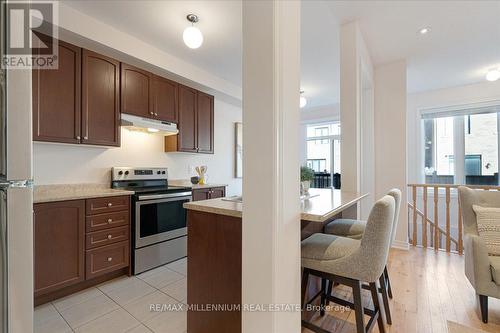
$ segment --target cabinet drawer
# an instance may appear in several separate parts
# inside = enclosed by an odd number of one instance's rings
[[[129,203],[130,199],[129,196],[117,196],[115,197],[110,197],[87,199],[86,202],[86,214],[89,215],[125,210],[129,210]]]
[[[129,242],[127,241],[117,243],[105,246],[86,251],[86,279],[92,278],[117,270],[128,266],[130,257],[129,248]]]
[[[110,228],[121,226],[129,225],[129,210],[113,213],[95,215],[86,217],[86,233]]]
[[[119,242],[129,240],[129,226],[123,226],[125,227],[120,227],[108,229],[100,231],[93,232],[86,235],[86,249],[89,249],[101,246],[103,246]]]

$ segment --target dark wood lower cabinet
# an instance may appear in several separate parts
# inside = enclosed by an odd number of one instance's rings
[[[188,271],[187,282],[188,292],[187,303],[195,308],[201,309],[207,305],[221,305],[234,308],[241,305],[242,271],[242,224],[240,218],[188,210]],[[241,311],[194,311],[190,309],[187,314],[187,332],[192,333],[215,333],[226,332],[237,333],[241,332]]]
[[[192,200],[195,201],[205,200],[218,198],[225,197],[225,188],[226,187],[223,186],[219,187],[209,187],[193,189],[192,192],[192,196],[193,196]]]
[[[34,255],[35,305],[39,305],[70,294],[124,274],[130,274],[130,225],[129,196],[41,203],[34,204]],[[92,207],[100,207],[101,202],[112,203],[104,205],[111,210],[121,204],[122,211],[93,215]]]
[[[82,282],[85,278],[85,200],[76,200],[51,203],[35,204],[34,209],[34,234],[35,296],[41,295]]]

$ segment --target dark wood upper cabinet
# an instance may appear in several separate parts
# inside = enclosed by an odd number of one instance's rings
[[[214,135],[214,97],[210,95],[200,92],[198,92],[197,97],[197,148],[199,153],[213,153],[214,151],[213,147]]]
[[[120,110],[119,106],[120,82],[120,63],[114,59],[83,49],[82,63],[82,143],[99,145],[120,146]]]
[[[121,112],[123,113],[152,118],[154,115],[152,104],[152,82],[153,74],[135,67],[122,63],[121,66]]]
[[[59,52],[58,69],[53,70],[43,69],[35,69],[32,71],[33,123],[33,140],[38,141],[60,142],[65,143],[79,143],[81,134],[81,128],[80,124],[81,120],[81,49],[73,45],[59,41],[58,48]],[[42,36],[42,40],[49,45],[51,41],[48,37],[46,41]]]
[[[206,153],[214,154],[214,97],[183,85],[179,85],[178,90],[178,99],[179,103],[178,110],[178,124],[179,134],[175,136],[169,136],[165,137],[165,152],[174,152],[178,151],[183,152]]]
[[[74,200],[49,203],[34,204],[34,282],[35,296],[46,294],[78,283],[85,280],[85,200]]]
[[[196,90],[185,86],[179,85],[179,120],[178,125],[179,129],[178,140],[178,150],[186,152],[197,152],[197,130],[196,125],[197,119],[196,115],[197,103],[197,92]]]
[[[153,81],[153,108],[154,118],[164,121],[178,123],[177,97],[178,84],[174,82],[159,76],[154,76]]]

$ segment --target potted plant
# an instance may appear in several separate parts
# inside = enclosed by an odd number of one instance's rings
[[[310,187],[311,181],[313,181],[315,174],[314,170],[306,166],[302,166],[300,170],[301,188],[301,195],[307,195]]]

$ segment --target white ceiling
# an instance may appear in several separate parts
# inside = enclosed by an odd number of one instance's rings
[[[89,0],[64,0],[63,2],[73,8],[112,26],[128,34],[138,38],[172,55],[182,59],[206,70],[222,78],[241,86],[241,60],[242,56],[241,37],[241,24],[242,20],[241,7],[241,1],[188,1],[122,0]],[[198,50],[189,49],[183,42],[182,35],[185,28],[190,25],[185,17],[191,13],[198,15],[200,20],[197,25],[204,35],[204,43]]]
[[[488,68],[500,65],[500,1],[477,1],[332,1],[328,3],[336,19],[340,24],[354,20],[358,21],[372,58],[373,63],[377,65],[407,58],[408,68],[408,91],[415,92],[467,84],[483,81]],[[417,32],[424,27],[431,27],[430,34],[422,36]]]
[[[309,102],[308,108],[337,103],[339,96],[339,24],[354,20],[358,20],[375,65],[387,63],[401,59],[408,59],[408,88],[410,92],[423,91],[483,81],[486,70],[491,67],[500,65],[500,1],[306,1],[302,3],[302,37],[301,85]],[[145,41],[175,56],[181,58],[236,84],[241,86],[241,1],[113,1],[109,0],[95,1],[65,1],[68,5]],[[182,42],[182,31],[188,24],[184,16],[192,12],[200,16],[199,27],[204,35],[204,44],[197,50],[188,49]],[[418,34],[419,28],[430,26],[432,32],[424,36]]]

